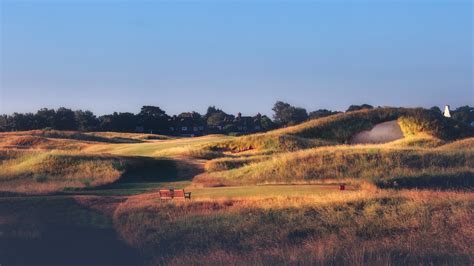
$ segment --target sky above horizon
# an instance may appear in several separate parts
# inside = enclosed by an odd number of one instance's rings
[[[269,114],[274,103],[279,99],[312,111],[321,108],[344,111],[349,105],[366,103],[378,106],[428,107],[449,104],[454,107],[474,104],[473,65],[473,1],[439,1],[417,0],[369,1],[152,1],[34,1],[0,0],[0,114],[18,112],[33,112],[42,107],[55,108],[62,106],[74,109],[87,109],[99,114],[115,112],[138,112],[142,105],[157,105],[171,114],[194,110],[204,113],[209,105],[214,105],[229,113],[254,114],[258,112]]]

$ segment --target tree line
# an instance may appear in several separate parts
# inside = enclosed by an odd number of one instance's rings
[[[143,106],[139,113],[121,112],[97,116],[92,111],[74,110],[62,107],[55,109],[42,108],[35,113],[14,113],[10,115],[0,115],[0,131],[18,131],[40,129],[91,131],[142,132],[177,135],[200,135],[212,133],[241,134],[266,131],[281,127],[293,125],[312,119],[333,115],[340,112],[325,109],[321,109],[310,112],[303,108],[294,106],[278,100],[272,109],[274,113],[272,119],[265,115],[257,114],[253,116],[243,116],[239,113],[235,115],[229,114],[214,106],[210,106],[204,115],[197,112],[186,112],[170,116],[158,106]],[[453,118],[468,123],[472,122],[473,108],[465,105],[453,111]],[[365,103],[361,105],[352,105],[345,111],[353,111],[363,109],[370,109],[374,107]],[[432,111],[442,112],[433,106]]]

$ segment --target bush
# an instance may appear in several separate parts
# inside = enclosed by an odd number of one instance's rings
[[[35,181],[39,183],[43,183],[48,181],[48,177],[45,175],[40,175],[35,177]]]

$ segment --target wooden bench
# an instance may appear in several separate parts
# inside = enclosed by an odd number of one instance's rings
[[[159,195],[161,200],[171,200],[176,198],[177,199],[191,199],[191,192],[185,192],[184,189],[173,189],[175,190],[167,189],[160,189],[159,191]]]

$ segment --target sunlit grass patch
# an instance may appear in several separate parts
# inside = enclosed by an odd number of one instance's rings
[[[31,193],[45,193],[52,192],[64,189],[68,187],[84,187],[95,186],[112,182],[118,179],[125,168],[125,160],[114,157],[96,155],[85,156],[72,153],[68,153],[39,151],[18,151],[14,152],[6,151],[0,151],[0,179],[2,191],[9,191]]]
[[[262,198],[269,197],[273,197],[316,196],[325,195],[330,193],[339,192],[339,185],[299,185],[271,185],[249,186],[219,187],[215,187],[209,188],[210,187],[198,188],[194,187],[187,189],[192,192],[192,198],[205,199],[239,198],[258,197]]]
[[[195,151],[206,150],[206,145],[217,142],[224,141],[233,137],[218,135],[211,135],[209,136],[190,138],[181,138],[166,140],[152,140],[144,143],[128,144],[107,144],[90,146],[84,151],[90,153],[107,153],[119,155],[136,156],[145,156],[158,157],[169,156],[192,155],[191,153]]]

